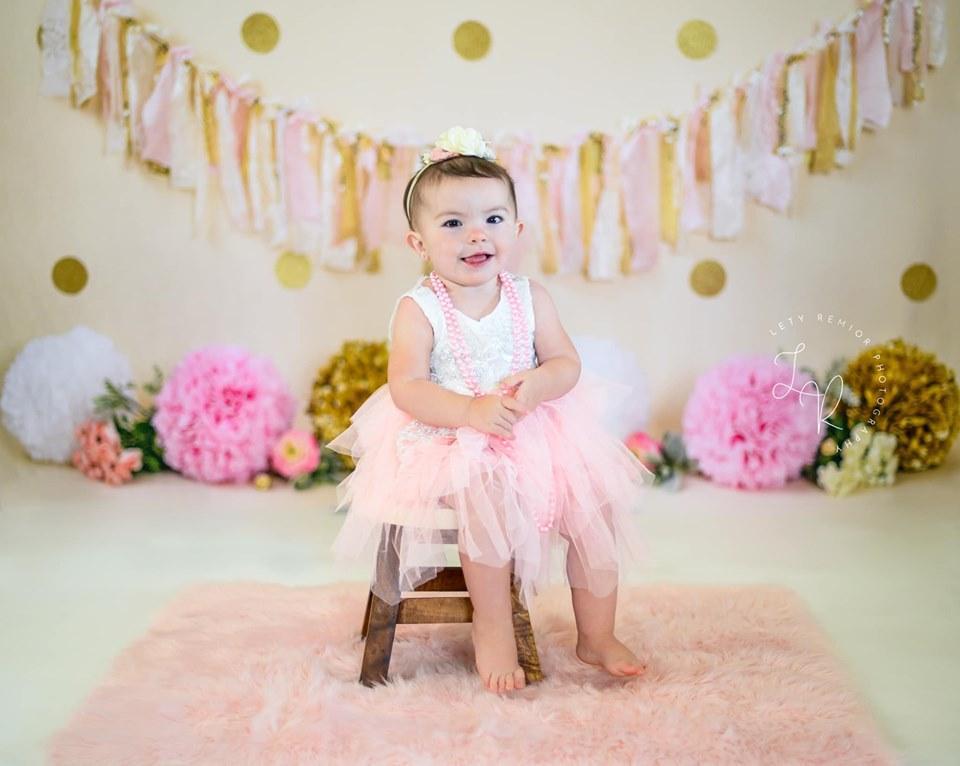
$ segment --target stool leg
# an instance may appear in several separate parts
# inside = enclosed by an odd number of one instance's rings
[[[361,638],[365,638],[368,632],[373,595],[372,590],[368,593],[368,598],[365,610],[361,632]]]
[[[391,605],[371,591],[369,598],[369,615],[366,621],[366,634],[359,682],[368,687],[386,683],[395,635],[399,606],[399,557],[397,552],[403,527],[386,524],[383,530],[378,554],[376,578],[379,591],[393,596],[396,603]]]
[[[523,606],[520,600],[516,581],[511,576],[511,592],[513,624],[519,664],[524,671],[526,682],[533,683],[543,680],[543,674],[541,670],[529,613]]]
[[[371,614],[368,635],[366,636],[360,678],[360,683],[368,687],[386,683],[388,674],[395,634],[399,604],[389,605],[374,594],[372,598]]]

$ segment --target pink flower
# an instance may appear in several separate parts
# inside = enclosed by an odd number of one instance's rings
[[[116,486],[129,481],[134,473],[142,468],[142,454],[140,449],[122,449],[120,439],[112,423],[91,420],[83,423],[76,429],[76,436],[80,446],[72,455],[72,464],[87,477]]]
[[[662,458],[662,446],[660,442],[643,432],[638,431],[627,437],[625,444],[648,469],[653,470]]]
[[[251,477],[267,468],[271,447],[292,422],[297,403],[272,363],[267,359],[253,356],[239,346],[204,347],[191,353],[176,367],[155,400],[157,411],[152,421],[164,450],[164,459],[172,468],[189,477],[212,483],[224,482],[247,483]]]
[[[435,162],[454,156],[457,152],[446,150],[435,146],[429,153],[429,158],[431,162]]]
[[[288,479],[311,473],[319,466],[320,449],[313,434],[304,430],[291,429],[284,433],[275,444],[271,452],[271,464],[275,471],[282,476]]]

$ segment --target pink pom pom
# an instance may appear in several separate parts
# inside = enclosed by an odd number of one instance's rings
[[[210,483],[249,481],[252,476],[267,467],[270,451],[275,441],[291,424],[297,404],[270,360],[253,356],[237,346],[203,347],[191,353],[178,365],[155,400],[157,411],[152,421],[164,450],[165,463],[186,476]]]
[[[790,364],[777,364],[767,357],[735,357],[706,372],[697,382],[683,414],[683,437],[689,456],[697,460],[701,471],[719,484],[742,489],[781,487],[789,480],[798,476],[803,466],[813,460],[820,441],[820,401],[813,386],[808,386],[801,402],[800,394],[787,388],[801,389],[811,378],[803,372],[793,373]]]

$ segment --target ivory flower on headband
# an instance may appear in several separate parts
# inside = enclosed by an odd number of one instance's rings
[[[495,154],[476,129],[459,126],[455,126],[443,133],[436,141],[431,151],[422,153],[420,157],[423,166],[454,156],[461,155],[475,156],[492,161],[496,159]]]
[[[412,223],[410,205],[413,189],[423,172],[432,164],[451,157],[469,155],[492,161],[496,159],[495,154],[476,129],[459,126],[455,126],[443,133],[436,141],[431,151],[420,153],[421,166],[408,186],[404,201],[404,207],[408,221]]]

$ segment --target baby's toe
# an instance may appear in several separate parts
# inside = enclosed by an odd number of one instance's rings
[[[526,683],[525,676],[524,672],[522,668],[518,668],[514,675],[515,684],[515,688],[520,689],[525,688]]]

